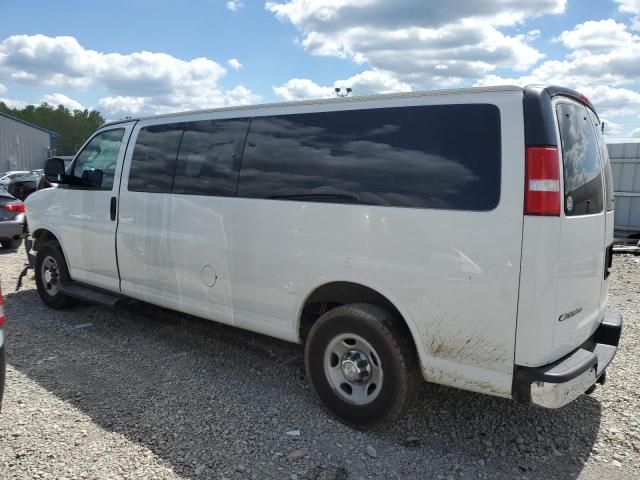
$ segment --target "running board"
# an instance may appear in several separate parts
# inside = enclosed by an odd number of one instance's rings
[[[122,295],[106,291],[93,287],[81,284],[74,281],[71,281],[61,284],[61,291],[64,295],[90,303],[111,307],[123,306],[132,302],[130,298]]]

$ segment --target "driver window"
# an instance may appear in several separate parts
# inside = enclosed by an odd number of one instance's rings
[[[103,132],[95,136],[84,149],[76,158],[73,169],[73,177],[77,179],[77,184],[85,186],[89,186],[86,178],[96,179],[95,173],[102,173],[100,186],[92,185],[95,189],[109,190],[113,187],[115,172],[117,164],[119,152],[125,129],[116,129]]]

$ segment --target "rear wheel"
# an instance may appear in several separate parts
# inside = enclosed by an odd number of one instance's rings
[[[0,244],[3,248],[8,249],[18,249],[22,244],[23,240],[21,239],[14,239],[10,240],[6,240],[0,241]]]
[[[330,411],[344,422],[359,429],[371,428],[399,417],[414,398],[419,379],[417,372],[417,360],[412,342],[399,326],[399,320],[382,308],[368,304],[351,304],[332,309],[317,320],[310,332],[306,343],[305,360],[307,374],[315,391]]]
[[[60,309],[67,307],[73,303],[73,299],[63,294],[60,288],[63,283],[69,281],[70,278],[64,257],[57,243],[53,242],[49,242],[41,246],[38,251],[36,258],[35,275],[38,293],[43,302],[50,307]]]

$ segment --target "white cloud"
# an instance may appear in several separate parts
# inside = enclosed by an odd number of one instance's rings
[[[410,91],[412,87],[408,84],[402,82],[390,72],[377,70],[369,70],[343,80],[339,80],[335,81],[333,86],[322,86],[309,79],[292,79],[279,86],[274,86],[273,90],[276,95],[281,98],[288,101],[324,98],[330,98],[336,96],[335,87],[345,88],[349,87],[353,90],[352,95],[365,95],[379,93],[386,93]]]
[[[116,117],[122,117],[139,115],[143,112],[145,105],[145,97],[117,96],[107,97],[101,98],[98,103],[100,109],[104,110]]]
[[[544,56],[529,44],[540,33],[509,35],[498,30],[501,26],[518,24],[526,18],[551,13],[561,13],[565,7],[565,0],[488,0],[445,2],[429,2],[422,0],[397,0],[393,2],[382,0],[283,0],[266,2],[266,8],[279,18],[291,22],[301,33],[301,45],[312,54],[349,59],[359,64],[366,64],[372,69],[393,72],[399,79],[415,88],[447,87],[484,77],[499,68],[529,69]]]
[[[598,21],[591,21],[576,25],[573,29],[563,32],[558,38],[570,51],[563,59],[545,61],[526,75],[514,78],[508,78],[492,75],[487,76],[476,83],[478,85],[512,84],[523,85],[535,83],[560,85],[575,89],[588,97],[607,124],[606,134],[608,138],[628,138],[630,132],[640,126],[640,64],[637,60],[640,56],[640,36],[629,33],[627,25],[609,19]]]
[[[230,0],[226,2],[226,8],[232,11],[237,11],[244,6],[244,5],[243,1],[239,0]]]
[[[640,38],[628,32],[626,26],[611,19],[596,21],[588,21],[578,25],[572,30],[563,32],[558,39],[566,46],[571,49],[585,49],[594,52],[605,52],[615,48],[623,48],[631,43],[638,42]]]
[[[42,35],[14,35],[0,42],[0,75],[19,83],[73,87],[102,86],[109,94],[99,103],[108,116],[128,112],[132,114],[165,112],[206,108],[229,105],[235,98],[245,102],[247,98],[257,98],[250,91],[238,96],[233,89],[225,91],[217,83],[226,73],[226,69],[215,61],[205,58],[183,60],[164,53],[143,51],[126,54],[103,52],[86,49],[73,37],[50,37]]]
[[[0,83],[0,94],[6,93],[7,89],[4,85]]]
[[[16,100],[8,98],[4,98],[0,97],[0,102],[5,104],[7,107],[12,108],[21,109],[29,105],[29,103],[24,101]]]
[[[54,93],[42,96],[42,102],[48,103],[50,105],[55,106],[62,105],[72,111],[77,110],[85,110],[81,103],[61,93]]]
[[[235,70],[239,70],[243,68],[243,66],[239,60],[235,58],[232,58],[227,61],[228,65]]]
[[[619,5],[619,11],[627,13],[640,13],[640,0],[615,0]]]
[[[332,96],[333,88],[326,86],[321,86],[309,79],[303,79],[295,78],[290,80],[279,86],[274,86],[273,89],[274,93],[279,97],[287,101],[292,101],[308,99],[328,98]]]

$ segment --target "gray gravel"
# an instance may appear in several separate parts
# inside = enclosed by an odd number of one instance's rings
[[[84,305],[62,312],[47,309],[40,303],[31,278],[19,293],[11,293],[25,254],[0,252],[0,266],[8,316],[6,331],[9,364],[4,406],[0,419],[0,479],[200,479],[339,479],[560,478],[565,479],[640,478],[640,366],[637,355],[640,344],[640,258],[627,255],[615,257],[610,302],[622,311],[626,323],[619,354],[610,370],[606,386],[560,410],[548,411],[519,406],[511,401],[425,384],[416,407],[400,422],[381,431],[365,433],[352,430],[326,415],[304,381],[302,347],[142,304],[118,311]]]

